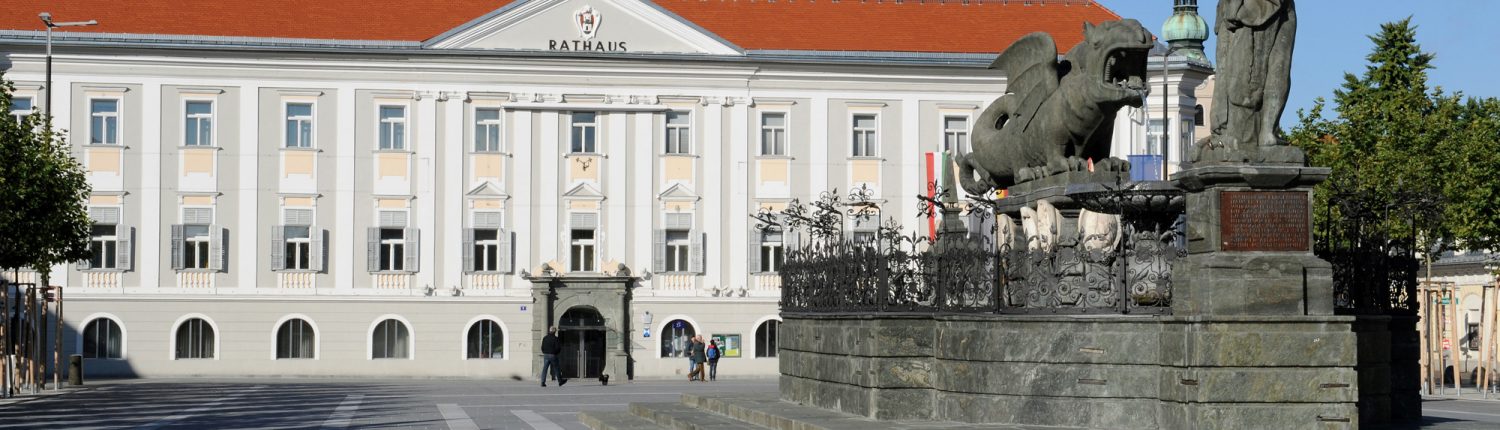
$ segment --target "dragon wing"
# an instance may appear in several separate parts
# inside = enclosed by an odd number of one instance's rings
[[[1044,32],[1035,32],[1027,35],[1018,40],[999,55],[989,68],[1001,70],[1007,76],[1007,93],[1013,94],[1005,97],[1015,97],[1019,99],[1014,102],[1015,110],[1011,114],[1011,121],[1020,120],[1019,124],[1024,128],[1028,125],[1043,101],[1059,87],[1062,67],[1059,62],[1056,44],[1052,37]]]

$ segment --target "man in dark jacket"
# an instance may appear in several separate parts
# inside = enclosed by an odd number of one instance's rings
[[[557,327],[549,327],[548,332],[543,338],[541,343],[540,350],[543,356],[543,360],[541,376],[541,386],[546,387],[546,380],[550,370],[555,380],[557,380],[559,386],[563,385],[565,381],[560,375],[560,368],[557,355],[561,352],[561,347],[560,342],[556,335],[557,331]]]
[[[706,375],[704,368],[707,360],[705,350],[705,346],[701,336],[694,336],[690,351],[694,364],[694,368],[689,375],[689,381],[696,380],[702,382],[706,382]]]

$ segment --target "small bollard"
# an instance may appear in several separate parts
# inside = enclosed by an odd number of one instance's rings
[[[77,387],[83,385],[83,356],[78,354],[74,354],[69,356],[68,382],[70,386]]]
[[[600,378],[602,385],[607,386],[609,382],[609,378],[610,378],[608,374],[602,374]]]

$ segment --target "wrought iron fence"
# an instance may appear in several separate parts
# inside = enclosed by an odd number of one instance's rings
[[[842,202],[837,192],[825,194],[808,209],[795,201],[780,213],[765,211],[757,215],[760,228],[806,229],[811,239],[791,246],[781,270],[783,311],[805,313],[937,313],[1060,314],[1161,314],[1170,312],[1171,264],[1185,254],[1178,233],[1177,213],[1147,217],[1129,210],[1118,211],[1113,231],[1063,237],[1043,247],[1037,238],[1003,231],[967,232],[956,217],[966,215],[979,222],[990,216],[999,225],[1015,229],[1009,217],[995,217],[995,201],[969,201],[969,212],[961,215],[952,204],[921,196],[923,217],[944,210],[942,231],[936,235],[906,234],[902,226],[892,223],[880,226],[874,240],[859,241],[841,232],[843,216],[836,208],[861,206],[859,201]],[[1106,192],[1134,192],[1123,188]]]
[[[1388,194],[1345,187],[1336,183],[1330,185],[1315,242],[1315,253],[1332,264],[1335,312],[1347,315],[1415,315],[1418,304],[1417,291],[1419,222],[1432,221],[1441,216],[1438,194],[1403,190]]]

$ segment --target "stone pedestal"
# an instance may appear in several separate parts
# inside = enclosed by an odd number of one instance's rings
[[[1313,255],[1311,189],[1327,178],[1330,169],[1293,166],[1217,164],[1181,171],[1172,178],[1187,194],[1188,257],[1175,266],[1173,278],[1177,280],[1172,314],[1181,320],[1180,337],[1164,342],[1165,364],[1172,367],[1163,374],[1162,425],[1171,428],[1357,428],[1359,421],[1358,343],[1354,317],[1334,316],[1331,265]]]
[[[1311,188],[1327,178],[1330,169],[1286,166],[1216,165],[1185,170],[1171,178],[1187,193],[1187,221],[1188,258],[1174,267],[1174,279],[1182,281],[1175,292],[1173,314],[1179,316],[1333,315],[1331,265],[1313,255]]]

